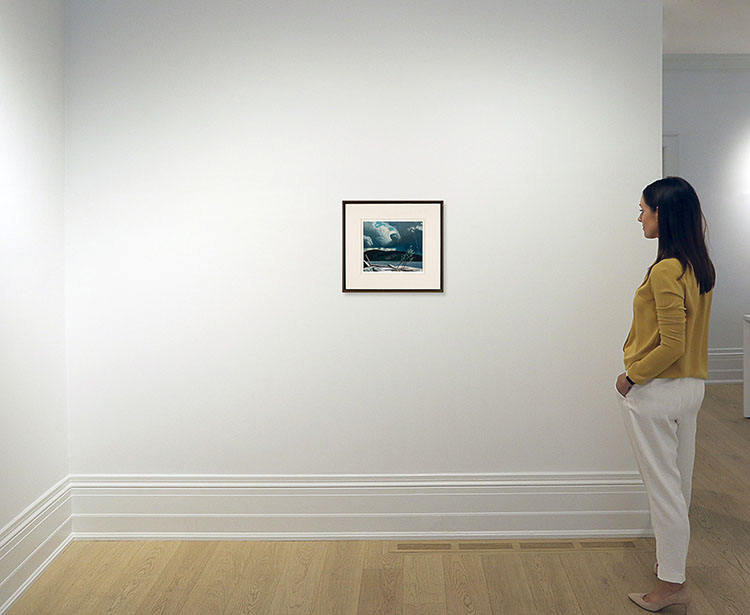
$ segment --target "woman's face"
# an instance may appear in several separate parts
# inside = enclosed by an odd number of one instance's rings
[[[648,239],[658,238],[658,212],[652,209],[647,205],[641,196],[640,205],[641,210],[637,221],[642,223],[644,235]]]

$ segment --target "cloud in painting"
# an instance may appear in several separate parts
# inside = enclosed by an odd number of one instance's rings
[[[423,242],[423,221],[418,220],[410,221],[363,221],[363,246],[364,250],[373,249],[406,251],[410,249],[417,254],[422,254]]]
[[[363,226],[365,241],[365,247],[368,247],[367,242],[368,237],[372,242],[372,247],[387,247],[398,243],[401,238],[400,232],[391,223],[379,221],[369,222],[365,221]]]

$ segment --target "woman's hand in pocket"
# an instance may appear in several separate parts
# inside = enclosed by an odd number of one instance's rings
[[[617,377],[616,388],[623,397],[627,396],[627,394],[632,387],[632,386],[626,377],[626,373],[624,372]]]

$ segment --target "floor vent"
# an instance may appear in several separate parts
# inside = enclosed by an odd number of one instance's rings
[[[496,543],[478,542],[467,542],[463,543],[457,543],[459,551],[466,551],[509,550],[513,550],[513,543],[508,542],[506,543],[500,542]]]
[[[573,550],[576,548],[574,542],[529,542],[531,543],[520,542],[520,549],[523,551],[536,551],[559,550]]]
[[[601,551],[655,551],[655,544],[653,539],[614,539],[610,540],[561,540],[475,541],[436,542],[424,541],[406,543],[394,542],[389,542],[389,553],[444,553],[448,552],[483,553],[487,552],[498,553],[546,552]]]

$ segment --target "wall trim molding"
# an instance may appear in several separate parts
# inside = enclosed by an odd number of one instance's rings
[[[750,54],[663,54],[663,70],[750,70]]]
[[[4,613],[41,574],[73,539],[72,530],[72,502],[68,476],[57,483],[3,528],[0,532],[0,613]]]
[[[5,613],[72,540],[354,540],[627,537],[652,537],[646,492],[637,472],[598,472],[372,475],[231,475],[73,474],[55,485],[0,532],[0,614]]]
[[[71,475],[71,491],[76,504],[73,522],[74,537],[90,539],[239,539],[280,540],[501,538],[529,536],[563,537],[584,536],[651,536],[647,497],[638,472],[541,473],[374,475]]]
[[[50,508],[55,505],[62,499],[69,497],[69,486],[70,476],[66,476],[56,483],[13,519],[0,529],[0,556],[7,547],[7,544],[27,528],[34,523]]]
[[[214,474],[170,474],[166,475],[148,474],[78,474],[69,476],[70,488],[110,487],[115,488],[143,487],[164,488],[197,488],[209,486],[216,488],[372,488],[395,487],[520,487],[528,487],[558,485],[575,486],[610,485],[641,485],[638,472],[604,472],[578,472],[476,473],[411,474],[306,474],[296,475],[284,474],[262,475]]]
[[[742,383],[744,380],[743,361],[744,353],[743,348],[717,348],[708,350],[708,377],[707,382],[712,384],[731,383]]]

